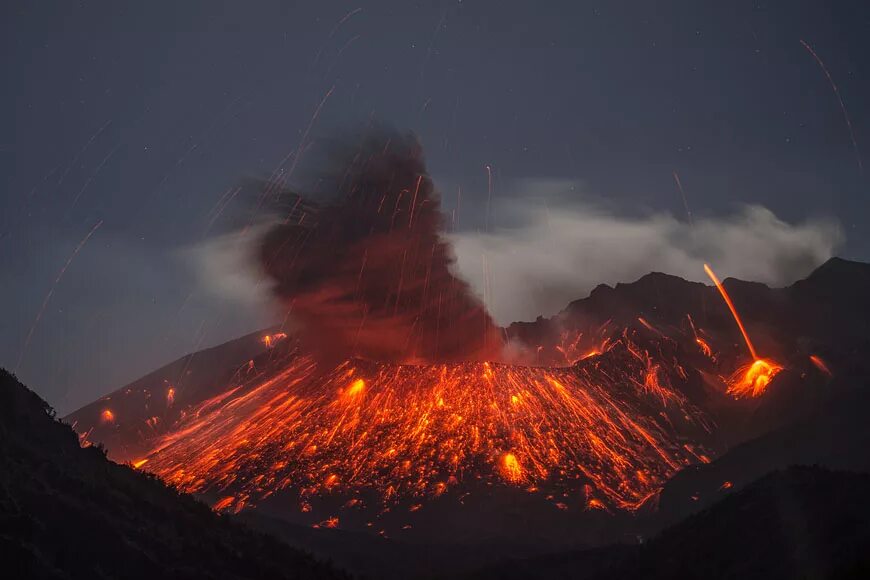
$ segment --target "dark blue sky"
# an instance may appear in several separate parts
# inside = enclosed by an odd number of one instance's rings
[[[870,36],[870,4],[863,2],[533,2],[468,0],[461,2],[4,2],[0,146],[0,297],[4,305],[0,337],[0,365],[15,367],[44,298],[71,252],[95,223],[102,222],[55,289],[18,368],[20,377],[65,412],[183,353],[255,329],[269,320],[199,290],[184,260],[184,249],[203,241],[215,202],[244,177],[267,176],[300,142],[310,123],[309,139],[374,118],[417,132],[426,148],[431,171],[446,196],[461,185],[469,207],[462,217],[465,228],[480,227],[487,163],[496,175],[496,196],[510,196],[512,181],[527,178],[581,180],[588,190],[631,211],[684,211],[671,172],[679,171],[693,214],[719,215],[742,203],[760,203],[790,222],[821,215],[840,220],[847,239],[841,255],[870,260],[870,197],[836,96],[822,70],[799,41],[806,40],[826,64],[848,110],[865,166],[870,162]],[[314,124],[311,115],[330,90]]]

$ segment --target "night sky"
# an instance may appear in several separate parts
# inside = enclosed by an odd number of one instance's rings
[[[238,195],[215,220],[216,203],[246,178],[267,178],[290,153],[325,135],[374,120],[416,132],[425,148],[430,170],[450,212],[462,187],[461,231],[499,227],[499,207],[527,192],[529,180],[570,182],[625,213],[664,212],[685,217],[685,207],[672,173],[677,171],[693,216],[715,218],[747,203],[762,205],[790,224],[817,217],[839,222],[845,237],[836,253],[849,258],[869,261],[870,83],[870,2],[537,2],[468,0],[461,2],[4,2],[0,144],[0,359],[63,414],[181,355],[268,325],[276,314],[254,296],[249,301],[204,283],[197,257],[208,241],[237,227],[251,215],[251,200]],[[833,86],[801,40],[813,48],[829,71],[850,118],[855,145]],[[98,225],[55,286],[55,281],[74,249]],[[490,216],[485,210],[489,194],[487,165],[493,173]]]

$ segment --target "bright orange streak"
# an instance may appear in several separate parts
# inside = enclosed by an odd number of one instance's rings
[[[711,348],[707,342],[700,337],[696,337],[696,342],[705,356],[709,358],[713,358],[713,353]]]
[[[830,376],[832,373],[827,365],[819,356],[815,355],[810,355],[809,358],[812,363],[821,371],[826,374]]]
[[[144,464],[148,462],[147,458],[143,459],[133,462],[132,466],[137,469],[144,465]]]
[[[758,356],[746,330],[730,297],[722,284],[710,267],[705,262],[704,269],[706,273],[714,283],[730,310],[741,332],[753,359],[757,360]]]

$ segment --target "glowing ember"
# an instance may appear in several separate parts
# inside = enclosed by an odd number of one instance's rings
[[[501,472],[506,480],[512,483],[517,483],[523,481],[523,472],[518,460],[513,453],[507,453],[502,456],[501,463]]]
[[[141,467],[149,461],[146,457],[145,459],[141,459],[132,463],[132,466],[137,469]]]
[[[809,358],[813,365],[821,371],[829,376],[833,375],[830,369],[823,359],[816,355],[810,355]]]
[[[280,332],[272,334],[268,334],[262,337],[261,342],[269,348],[272,348],[277,342],[286,338],[287,337],[286,333]]]
[[[758,397],[763,393],[772,379],[778,372],[782,370],[782,367],[771,361],[763,359],[757,359],[750,364],[738,369],[729,382],[727,393],[737,398],[748,397]]]
[[[713,358],[713,353],[711,348],[707,342],[700,337],[696,337],[696,342],[703,353],[703,354],[709,358]]]
[[[317,524],[313,524],[313,528],[317,529],[318,528],[329,528],[331,529],[338,528],[340,521],[338,517],[333,516]]]
[[[110,409],[104,409],[101,414],[101,420],[105,423],[112,423],[116,420],[114,414]]]

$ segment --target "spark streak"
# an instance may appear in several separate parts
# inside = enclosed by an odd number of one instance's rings
[[[103,221],[99,220],[92,228],[84,238],[79,243],[69,257],[59,272],[43,301],[35,319],[28,333],[19,355],[15,368],[16,373],[21,364],[36,328],[43,315],[48,304],[56,288],[73,260],[97,229],[102,225]]]
[[[827,67],[818,55],[808,43],[801,39],[800,42],[804,47],[813,57],[827,78],[837,98],[846,123],[860,173],[863,175],[863,166],[859,149],[856,140],[852,124],[848,113],[838,87],[834,81]]]
[[[674,179],[682,199],[683,204],[685,209],[690,227],[693,227],[693,220],[691,212],[689,208],[683,187],[679,175],[675,169],[673,172],[673,177]]]

